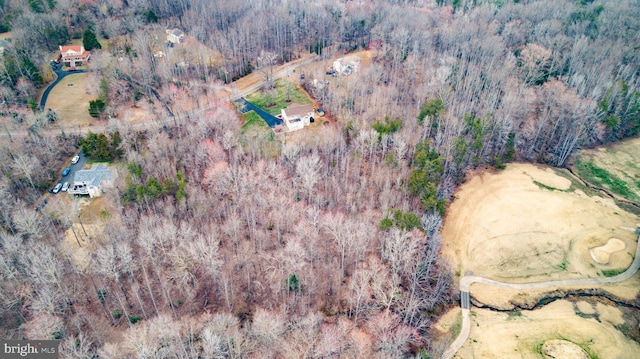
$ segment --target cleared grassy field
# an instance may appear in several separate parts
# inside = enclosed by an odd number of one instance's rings
[[[631,264],[637,243],[638,216],[621,208],[614,200],[589,189],[567,171],[541,166],[513,163],[503,170],[479,172],[459,188],[447,214],[442,233],[442,255],[448,259],[457,277],[470,272],[475,275],[513,283],[526,283],[575,278],[594,278],[611,276],[620,273]],[[635,324],[625,320],[630,314],[614,306],[591,302],[558,301],[533,311],[501,313],[473,307],[471,313],[471,335],[454,358],[541,358],[546,344],[561,341],[557,349],[582,351],[589,358],[639,357],[640,345],[624,335],[626,328]],[[508,310],[516,303],[537,303],[544,294],[540,291],[517,291],[478,284],[471,287],[472,297],[477,301]],[[601,286],[602,289],[631,301],[638,296],[638,276],[624,282]],[[585,165],[585,169],[604,183],[619,186],[607,167],[607,176],[597,167]],[[456,331],[455,323],[450,314],[443,319],[442,337],[453,337]],[[624,244],[611,249],[606,259],[597,261],[590,251],[595,248],[606,249],[608,243]],[[567,355],[555,357],[581,358]]]
[[[534,311],[499,313],[484,309],[473,309],[473,319],[476,324],[472,325],[470,338],[454,358],[531,358],[587,358],[594,359],[617,358],[637,358],[640,353],[640,345],[622,333],[618,327],[625,325],[624,313],[616,307],[584,302],[573,303],[561,300]],[[584,354],[580,356],[565,350],[565,355],[551,356],[543,355],[543,345],[552,341],[560,341],[578,348]]]
[[[548,168],[525,164],[511,164],[504,170],[494,173],[488,172],[475,176],[458,190],[455,201],[450,206],[443,230],[443,255],[449,258],[458,274],[471,270],[477,275],[505,281],[526,282],[603,276],[603,271],[625,268],[631,263],[636,243],[635,229],[639,217],[617,206],[614,201],[585,191],[565,173]],[[612,254],[607,265],[596,263],[590,256],[588,249],[605,245],[610,238],[617,238],[625,243],[627,249]]]
[[[247,96],[246,99],[257,106],[262,108],[269,113],[273,115],[277,115],[281,113],[281,109],[287,108],[289,106],[294,103],[302,105],[312,104],[312,102],[304,91],[291,82],[280,80],[276,81],[276,88],[270,96],[261,91],[253,93]],[[269,103],[276,103],[272,106],[266,107]],[[286,102],[288,98],[290,101]]]
[[[82,73],[67,76],[51,90],[44,109],[52,108],[58,112],[62,124],[67,127],[73,127],[90,125],[95,120],[88,114],[89,101],[97,98],[97,95],[88,93],[87,89],[88,73]]]
[[[250,134],[263,133],[267,133],[271,131],[270,127],[267,124],[258,114],[253,111],[250,111],[242,116],[243,120],[242,130],[242,134]]]

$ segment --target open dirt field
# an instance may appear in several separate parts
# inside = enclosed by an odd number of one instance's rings
[[[640,221],[638,217],[619,208],[612,200],[588,195],[571,181],[568,174],[560,175],[552,169],[526,164],[514,164],[502,171],[494,173],[487,172],[476,176],[460,188],[449,210],[443,231],[443,253],[451,262],[458,275],[471,271],[476,275],[502,281],[527,282],[601,276],[603,271],[625,269],[632,261],[636,246],[636,235],[634,231]],[[624,249],[609,253],[608,264],[602,264],[593,260],[589,249],[606,245],[611,238],[616,238],[624,243]]]
[[[62,120],[62,124],[66,127],[75,127],[91,125],[95,120],[88,114],[89,101],[97,98],[97,94],[89,93],[87,84],[88,78],[88,73],[81,73],[67,76],[60,81],[51,91],[46,103],[46,108],[52,108],[58,112]]]
[[[574,303],[567,301],[557,301],[538,310],[512,313],[499,313],[484,309],[472,309],[473,322],[470,338],[454,358],[480,358],[484,359],[497,358],[552,358],[541,354],[546,350],[548,354],[563,352],[555,358],[574,359],[584,358],[585,353],[591,358],[629,359],[640,357],[640,344],[626,337],[615,327],[624,324],[622,312],[613,307],[585,302]]]
[[[637,243],[636,227],[640,225],[639,217],[622,209],[611,199],[602,197],[585,187],[568,172],[529,164],[512,164],[502,171],[478,173],[459,189],[448,213],[443,230],[443,254],[450,262],[458,277],[467,273],[506,282],[523,283],[575,278],[593,278],[618,274],[631,264]],[[623,313],[615,307],[593,302],[574,302],[559,300],[536,310],[508,313],[501,313],[472,307],[471,335],[455,358],[560,358],[601,358],[640,358],[640,344],[624,336],[621,329],[629,326]],[[478,283],[470,289],[473,300],[498,308],[511,309],[514,303],[535,303],[544,296],[545,290],[516,291]],[[616,284],[602,285],[598,287],[624,300],[634,300],[640,292],[640,275]],[[443,332],[444,340],[454,331],[454,314],[461,310],[455,307],[450,315],[444,315],[435,328]]]

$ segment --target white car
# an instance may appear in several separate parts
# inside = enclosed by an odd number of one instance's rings
[[[69,182],[65,182],[62,187],[61,190],[62,192],[66,192],[69,188]]]
[[[60,190],[62,186],[62,183],[57,183],[57,185],[52,189],[52,193],[57,194]]]
[[[75,155],[71,161],[71,164],[76,164],[79,160],[80,159],[79,155],[76,155],[76,157]]]

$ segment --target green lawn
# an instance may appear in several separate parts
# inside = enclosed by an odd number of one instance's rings
[[[586,160],[587,161],[581,159],[576,162],[575,167],[576,172],[586,181],[600,187],[604,187],[616,194],[631,201],[638,201],[639,199],[637,195],[630,189],[628,183],[622,179],[600,167],[596,166],[593,162]]]
[[[276,83],[276,89],[269,95],[265,94],[262,90],[253,93],[247,96],[246,99],[255,105],[263,109],[273,115],[277,115],[281,113],[281,109],[287,108],[289,106],[294,103],[305,105],[311,104],[311,102],[303,90],[299,89],[293,84],[289,82],[278,80]],[[275,102],[275,106],[265,107],[268,102]],[[288,99],[292,100],[289,102],[285,101]]]
[[[254,131],[259,132],[266,131],[270,131],[270,127],[267,124],[258,114],[253,111],[250,111],[242,116],[243,120],[242,131],[243,134],[249,131]]]

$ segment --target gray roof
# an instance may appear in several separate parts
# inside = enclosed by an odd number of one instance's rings
[[[302,117],[306,116],[310,113],[313,113],[313,106],[311,105],[302,105],[294,104],[284,109],[284,111],[286,116],[289,117],[298,116]]]
[[[74,178],[74,183],[84,183],[89,186],[93,186],[98,187],[103,180],[111,180],[111,171],[108,167],[99,164],[95,166],[89,170],[81,170],[76,172]]]

